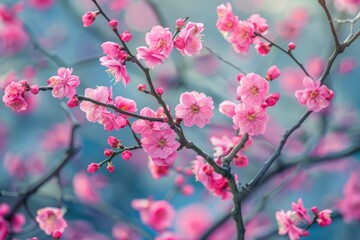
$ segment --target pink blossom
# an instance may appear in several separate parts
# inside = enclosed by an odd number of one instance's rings
[[[107,87],[103,86],[99,86],[95,89],[87,88],[85,90],[85,97],[104,103],[110,103],[112,100],[112,88],[108,89]],[[84,112],[86,113],[86,118],[91,122],[97,122],[101,116],[102,112],[104,112],[106,108],[90,102],[88,101],[82,101],[80,105],[80,109]]]
[[[91,178],[83,171],[76,173],[73,179],[73,184],[74,192],[77,197],[81,202],[89,204],[96,204],[100,203],[101,199],[101,197],[97,190],[99,187],[95,184],[96,178]]]
[[[309,9],[302,7],[298,7],[291,10],[286,18],[284,19],[278,24],[277,29],[280,36],[286,39],[292,39],[297,38],[300,34],[302,29],[308,24],[309,18]]]
[[[292,209],[300,219],[304,219],[309,225],[311,223],[311,219],[309,215],[307,213],[307,209],[304,207],[303,202],[301,198],[299,198],[297,204],[293,202],[292,201],[291,207],[292,205]]]
[[[182,118],[185,126],[189,127],[195,125],[201,128],[208,124],[213,116],[213,101],[211,97],[207,97],[204,93],[199,93],[195,91],[190,92],[185,92],[180,95],[180,104],[177,105],[175,109],[176,113],[175,113],[178,118]]]
[[[109,9],[111,9],[113,11],[119,11],[127,7],[129,3],[129,0],[111,0],[109,4]]]
[[[165,126],[158,123],[153,122],[151,121],[139,119],[139,120],[134,121],[132,124],[132,130],[136,133],[143,135],[149,132],[150,130],[155,129],[159,129],[159,126]],[[155,111],[147,107],[145,107],[140,111],[140,115],[143,116],[155,118],[162,118],[165,116],[162,108],[159,108],[159,109]]]
[[[25,223],[26,223],[26,219],[24,215],[20,213],[19,214],[15,214],[11,220],[11,227],[13,231],[13,232],[18,233],[22,231],[22,228]]]
[[[353,58],[345,58],[344,60],[343,58],[339,64],[339,68],[338,70],[340,74],[347,74],[353,71],[356,66],[356,60]]]
[[[7,106],[13,109],[14,111],[19,112],[26,110],[27,106],[27,103],[24,98],[24,94],[26,89],[26,86],[21,83],[12,82],[6,86],[5,89],[5,93],[2,99],[6,106]]]
[[[177,19],[175,23],[177,29],[178,28],[182,28],[183,27],[185,23],[185,19],[180,18],[178,19]]]
[[[7,55],[12,55],[17,53],[24,49],[29,41],[29,38],[21,22],[15,21],[17,22],[13,22],[2,25],[2,27],[0,24],[0,52]]]
[[[49,8],[53,5],[55,1],[53,0],[28,0],[28,1],[31,6],[40,10],[45,10]]]
[[[132,34],[127,30],[125,30],[120,36],[121,40],[125,42],[129,42],[132,38]]]
[[[240,79],[240,85],[237,89],[237,94],[240,98],[243,103],[247,105],[254,106],[260,106],[261,104],[266,98],[269,92],[269,83],[265,79],[258,75],[254,73],[250,73]]]
[[[213,148],[215,151],[214,156],[217,157],[223,156],[229,154],[232,149],[236,144],[240,142],[243,137],[242,135],[237,136],[230,138],[227,136],[225,135],[220,138],[213,136],[210,139],[211,142],[214,147]],[[242,151],[244,151],[248,149],[251,145],[252,144],[252,140],[250,137],[242,149]]]
[[[266,19],[262,18],[259,14],[252,14],[248,19],[249,22],[253,24],[256,32],[260,34],[264,35],[266,34],[268,29],[268,25]]]
[[[255,48],[258,54],[262,55],[260,56],[265,56],[269,53],[271,48],[271,44],[270,43],[260,42],[255,45]]]
[[[118,25],[118,21],[114,19],[110,20],[108,24],[109,24],[110,28],[115,29],[117,29]]]
[[[1,216],[0,217],[0,239],[6,239],[6,238],[10,231],[9,230],[9,226],[7,221]]]
[[[247,53],[251,44],[253,43],[255,29],[253,24],[249,22],[245,21],[239,21],[235,29],[230,34],[227,40],[231,43],[235,51],[235,52],[242,53]]]
[[[83,26],[86,27],[88,27],[92,25],[96,18],[99,13],[100,12],[86,12],[82,17]]]
[[[332,210],[326,209],[322,211],[318,214],[318,215],[316,220],[319,225],[323,227],[326,226],[330,225],[332,222],[331,216]]]
[[[212,166],[205,162],[203,158],[197,155],[196,160],[193,161],[193,171],[195,175],[197,181],[200,181],[208,191],[209,191],[214,195],[220,196],[223,200],[225,200],[231,197],[231,194],[227,180],[221,175],[215,172]]]
[[[346,12],[352,14],[357,13],[360,7],[360,1],[358,0],[334,0],[334,5],[337,9],[337,10]]]
[[[115,98],[115,105],[118,109],[119,108],[124,111],[132,113],[135,113],[137,110],[136,102],[134,100],[126,98],[119,96]],[[123,117],[128,118],[129,116],[125,114],[121,116],[125,116]]]
[[[39,209],[37,212],[36,221],[38,222],[40,229],[42,229],[47,235],[51,235],[54,231],[58,230],[62,233],[65,229],[67,226],[67,224],[63,217],[63,213],[61,209],[59,208],[46,207],[46,208]]]
[[[138,240],[140,239],[136,232],[130,227],[127,225],[123,223],[118,223],[114,225],[112,229],[112,235],[115,240]]]
[[[130,160],[132,156],[132,152],[128,150],[126,150],[122,152],[121,156],[124,160],[129,161]]]
[[[234,164],[238,167],[247,167],[249,163],[249,161],[247,157],[245,155],[237,154],[234,158]]]
[[[120,81],[122,81],[125,86],[130,82],[130,78],[128,74],[127,69],[123,62],[124,61],[120,61],[109,56],[104,56],[100,58],[101,65],[102,65],[108,68],[106,71],[112,75],[113,77],[114,75],[115,81],[116,83]]]
[[[88,165],[87,172],[90,173],[94,173],[98,171],[99,167],[100,166],[96,163],[91,163]]]
[[[298,223],[298,221],[296,217],[294,217],[294,212],[290,211],[284,212],[286,211],[283,210],[276,212],[276,219],[278,223],[279,229],[278,233],[279,235],[283,235],[288,234],[290,239],[291,240],[296,240],[298,239],[305,234],[304,230],[296,226]]]
[[[271,66],[268,70],[267,69],[266,78],[267,80],[271,81],[279,77],[281,73],[279,69],[276,65]]]
[[[320,81],[315,81],[309,77],[304,77],[303,82],[304,87],[305,85],[305,90],[297,90],[295,93],[296,98],[297,98],[299,103],[303,105],[306,105],[309,111],[319,112],[319,111],[328,106],[329,106],[329,102],[333,99],[334,92],[328,88],[324,85],[321,85]]]
[[[185,239],[192,240],[200,239],[201,235],[210,227],[213,221],[213,218],[210,213],[210,209],[204,204],[197,203],[195,204],[189,205],[181,209],[177,212],[176,221],[176,228],[177,232],[181,232]]]
[[[230,3],[225,4],[227,5],[222,4],[217,7],[217,12],[218,18],[216,23],[216,27],[217,27],[219,31],[223,33],[225,37],[227,36],[229,32],[233,31],[233,29],[237,26],[238,22],[238,17],[234,15],[232,11],[232,7]]]
[[[358,173],[354,172],[353,172],[345,185],[343,190],[344,194],[344,198],[338,201],[338,202],[337,206],[339,211],[343,217],[345,222],[350,222],[356,220],[360,220],[360,178]]]
[[[147,199],[136,199],[131,202],[132,207],[140,212],[140,217],[142,222],[147,225],[158,231],[164,230],[170,227],[173,219],[175,215],[175,210],[167,201],[163,200],[159,201],[155,201]]]
[[[52,126],[44,133],[42,134],[41,139],[41,144],[40,142],[41,147],[50,152],[53,152],[60,149],[65,148],[69,143],[70,135],[70,131],[71,126],[69,121],[64,121],[66,122],[59,123]]]
[[[103,125],[105,130],[109,131],[113,131],[114,129],[118,130],[125,127],[127,125],[127,121],[125,117],[121,115],[114,114],[106,110],[102,112],[101,115],[98,120],[98,123]]]
[[[108,41],[101,44],[101,45],[104,54],[113,59],[116,59],[121,62],[125,61],[128,57],[128,55],[119,44],[118,44],[114,42]]]
[[[235,115],[235,111],[236,103],[232,102],[228,100],[226,100],[222,102],[219,105],[219,112],[231,118]]]
[[[169,128],[167,124],[164,123],[165,128],[158,130],[152,130],[145,135],[141,140],[144,151],[147,152],[155,163],[160,166],[171,166],[174,162],[176,158],[176,152],[180,144],[176,139],[176,134],[173,130]]]
[[[235,114],[233,117],[233,121],[235,125],[236,126],[240,129],[240,133],[243,134],[247,133],[251,136],[256,135],[263,134],[265,133],[267,124],[269,120],[269,117],[264,108],[256,106],[250,106],[243,104],[238,104],[235,109]]]
[[[152,176],[155,180],[157,180],[164,176],[167,176],[169,173],[169,166],[159,166],[153,161],[151,157],[149,157],[148,166],[149,169]]]
[[[201,49],[202,49],[202,39],[201,39],[203,35],[201,33],[204,29],[204,25],[201,23],[194,23],[190,21],[189,21],[186,26],[182,29],[175,41],[177,42],[176,47],[180,52],[183,55],[191,56],[194,55],[199,54]]]
[[[146,33],[145,38],[146,43],[149,47],[137,47],[137,59],[144,59],[147,67],[153,68],[154,67],[161,63],[168,58],[173,48],[172,35],[168,28],[164,28],[158,25],[152,28],[150,32]]]
[[[76,94],[76,87],[78,87],[80,83],[79,77],[75,75],[72,75],[72,68],[60,68],[59,67],[57,76],[53,76],[48,79],[48,83],[50,87],[53,87],[52,93],[53,97],[58,98],[60,99],[64,97],[71,98]]]
[[[172,232],[166,231],[157,236],[154,240],[184,240],[183,238],[176,234]]]

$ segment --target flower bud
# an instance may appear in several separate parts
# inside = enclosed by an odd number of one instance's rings
[[[109,25],[112,29],[116,29],[118,25],[118,21],[114,19],[110,20],[108,24],[109,24]]]
[[[35,95],[37,95],[39,93],[39,89],[38,85],[34,85],[30,87],[30,92]]]
[[[291,51],[295,49],[296,47],[295,43],[291,42],[288,44],[288,50]]]
[[[116,137],[110,136],[109,136],[107,140],[107,142],[111,147],[116,148],[120,148],[121,144],[120,139],[119,141]]]
[[[87,172],[90,173],[94,173],[98,171],[99,167],[100,166],[96,163],[91,163],[88,165]]]
[[[180,28],[184,26],[185,22],[185,20],[181,18],[180,18],[176,20],[175,25],[176,23],[176,28]]]
[[[108,162],[107,169],[110,173],[113,173],[115,169],[114,165],[110,162]]]
[[[127,30],[126,30],[121,34],[120,35],[121,40],[125,42],[129,42],[132,38],[132,34]]]
[[[104,155],[107,157],[109,157],[114,153],[113,150],[109,149],[105,149],[104,151]]]
[[[73,108],[79,105],[79,101],[77,97],[75,96],[74,96],[68,100],[67,105],[69,108]]]
[[[88,27],[92,25],[96,18],[99,13],[98,11],[93,11],[95,12],[87,12],[83,15],[82,19],[83,25],[84,27]]]
[[[126,161],[130,160],[132,156],[132,152],[128,150],[126,150],[122,152],[121,157]]]
[[[275,79],[280,76],[281,73],[279,69],[276,65],[271,66],[268,70],[267,69],[266,80],[271,81]]]

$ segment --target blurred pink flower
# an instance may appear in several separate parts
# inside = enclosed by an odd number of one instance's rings
[[[41,147],[50,152],[51,152],[64,148],[68,145],[70,138],[70,131],[71,125],[69,121],[65,121],[65,122],[60,123],[50,126],[46,132],[42,134],[41,139],[41,144],[40,142]]]
[[[37,212],[36,221],[38,222],[40,229],[41,229],[48,235],[50,235],[56,230],[60,231],[61,233],[64,232],[65,228],[67,227],[67,223],[64,219],[62,210],[59,208],[47,207],[45,208],[39,209]]]
[[[232,45],[236,53],[247,53],[251,44],[253,44],[254,38],[254,34],[255,30],[253,24],[247,21],[239,21],[235,28],[234,29],[230,34],[228,38],[228,40]]]
[[[300,239],[301,235],[302,236],[307,233],[302,229],[297,226],[299,222],[297,218],[294,215],[295,212],[291,211],[290,210],[286,212],[283,210],[276,212],[276,219],[278,223],[279,228],[278,233],[280,235],[284,235],[288,234],[290,239],[291,240],[295,240]]]
[[[12,82],[6,86],[5,89],[5,93],[2,99],[6,106],[7,106],[13,109],[14,111],[19,112],[26,110],[27,106],[27,103],[24,97],[26,88],[21,82],[15,83],[17,82]]]
[[[343,190],[344,194],[344,198],[338,201],[337,207],[339,211],[343,217],[345,222],[350,222],[354,220],[360,220],[360,178],[358,173],[357,172],[353,172],[350,177],[346,184],[344,186]]]
[[[152,160],[150,156],[149,157],[148,166],[151,174],[155,180],[159,179],[164,176],[167,176],[169,173],[169,166],[159,166]]]
[[[101,197],[99,193],[97,192],[98,186],[94,183],[96,179],[89,177],[85,172],[81,171],[81,172],[76,173],[73,179],[73,183],[74,191],[79,200],[84,203],[93,204],[97,204],[101,201]]]
[[[54,4],[55,0],[27,0],[27,1],[30,5],[31,6],[40,10],[45,10],[49,8]]]
[[[211,97],[207,97],[204,93],[199,93],[195,91],[190,92],[185,92],[180,95],[180,104],[177,105],[175,109],[176,113],[176,117],[183,119],[184,125],[188,127],[195,125],[201,128],[208,124],[213,116],[213,112],[214,107],[213,105],[213,101]]]
[[[360,7],[360,1],[358,0],[334,0],[334,6],[335,6],[337,10],[346,12],[352,14],[353,14],[357,13]]]
[[[115,240],[139,240],[140,238],[136,233],[136,232],[129,227],[129,226],[124,223],[118,223],[114,225],[112,229],[112,235]]]

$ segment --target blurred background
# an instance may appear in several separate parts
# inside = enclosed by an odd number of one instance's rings
[[[203,49],[200,54],[189,58],[174,50],[167,62],[151,71],[154,85],[166,89],[163,96],[173,112],[182,92],[195,90],[212,97],[215,104],[214,117],[209,125],[203,129],[195,127],[185,129],[186,136],[209,153],[213,152],[209,137],[227,135],[233,137],[232,120],[218,113],[218,104],[225,100],[236,101],[237,70],[214,55],[208,49],[247,72],[254,72],[265,77],[268,67],[278,65],[282,76],[271,83],[271,92],[279,92],[282,96],[276,107],[269,109],[271,119],[265,135],[254,138],[254,145],[244,153],[249,157],[249,167],[234,169],[241,183],[246,183],[253,177],[278,144],[286,130],[295,124],[306,109],[298,104],[293,92],[302,88],[303,72],[289,57],[273,47],[266,57],[261,56],[252,48],[247,55],[236,53],[215,27],[217,18],[216,7],[226,2],[215,0],[178,1],[146,0],[98,0],[111,18],[118,20],[120,32],[128,30],[134,35],[128,46],[134,54],[136,47],[145,45],[144,35],[155,25],[159,24],[175,32],[175,19],[189,17],[190,21],[204,23]],[[170,171],[168,176],[155,181],[148,168],[148,157],[140,150],[135,151],[131,160],[126,162],[119,157],[114,160],[115,172],[111,174],[104,167],[92,176],[85,172],[89,162],[99,162],[105,159],[103,152],[107,146],[107,137],[111,135],[121,139],[124,145],[131,146],[135,143],[128,128],[113,132],[106,132],[101,125],[89,123],[80,109],[71,109],[81,125],[75,139],[81,147],[81,152],[63,170],[58,181],[54,180],[45,185],[29,202],[30,210],[34,215],[37,209],[48,206],[66,207],[67,211],[65,217],[69,224],[64,239],[119,239],[113,233],[114,226],[119,223],[135,225],[155,237],[155,232],[141,223],[138,213],[130,205],[131,199],[151,197],[156,200],[168,198],[177,211],[176,219],[171,230],[178,233],[183,232],[187,239],[198,239],[205,230],[194,236],[186,235],[186,220],[200,214],[206,229],[228,214],[231,208],[231,200],[223,201],[207,192],[194,176],[186,176],[186,183],[194,187],[194,193],[187,195],[174,189],[175,168]],[[46,1],[26,0],[22,1],[0,0],[2,19],[0,23],[0,95],[8,82],[25,79],[40,86],[46,86],[48,78],[56,74],[59,67],[72,67],[74,74],[80,77],[81,84],[77,92],[83,94],[85,88],[94,88],[98,86],[112,86],[114,95],[135,99],[139,110],[146,106],[157,109],[157,103],[149,96],[139,93],[137,85],[146,81],[137,67],[127,64],[132,82],[127,86],[111,82],[112,78],[99,63],[99,59],[103,54],[100,45],[106,41],[118,41],[103,17],[99,16],[91,27],[83,28],[81,18],[85,12],[97,10],[91,0],[50,0]],[[29,109],[19,114],[0,104],[0,189],[9,191],[23,188],[36,181],[55,166],[62,158],[69,140],[70,124],[59,100],[52,97],[50,92],[42,92],[36,96],[28,94]],[[315,205],[322,209],[328,208],[336,210],[337,201],[343,197],[343,187],[352,172],[359,174],[359,153],[348,157],[288,170],[267,181],[246,200],[244,207],[245,219],[254,219],[248,226],[249,240],[266,235],[265,239],[278,239],[275,211],[290,209],[291,203],[301,197],[308,208]],[[301,158],[328,154],[359,145],[359,115],[360,46],[359,40],[338,57],[325,84],[335,91],[335,98],[328,109],[312,115],[287,143],[280,162],[287,163]],[[289,42],[296,42],[294,54],[314,78],[319,78],[334,47],[332,36],[324,13],[317,1],[263,0],[230,0],[235,14],[245,21],[253,13],[258,13],[267,20],[269,28],[267,37],[286,49]],[[359,222],[345,223],[339,215],[332,225],[324,229],[313,227],[307,239],[353,239],[360,237]],[[359,3],[349,7],[342,0],[326,1],[334,19],[346,19],[355,17],[359,9]],[[181,150],[175,166],[191,170],[191,161],[195,159],[195,154],[190,151]],[[36,235],[41,240],[48,238],[31,222],[25,232],[17,238],[23,240]],[[232,222],[228,222],[213,239],[230,239],[234,231]],[[351,29],[349,23],[336,24],[340,39],[345,39]],[[15,26],[7,21],[4,12],[14,15],[20,23]],[[264,195],[271,195],[263,209],[256,211]],[[13,199],[0,197],[0,202],[12,203]],[[355,32],[360,26],[356,22],[353,27]],[[285,182],[284,186],[276,188],[281,182]],[[118,230],[125,227],[118,225]]]

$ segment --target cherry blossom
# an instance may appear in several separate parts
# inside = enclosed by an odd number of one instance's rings
[[[76,87],[78,87],[80,83],[79,77],[75,75],[72,75],[73,68],[60,68],[59,67],[57,76],[53,76],[49,78],[47,82],[50,87],[53,87],[52,93],[53,97],[58,98],[60,99],[64,97],[71,98],[76,94]]]
[[[234,125],[238,127],[240,129],[240,133],[243,134],[247,133],[251,136],[255,135],[264,134],[266,130],[267,124],[269,120],[269,117],[264,108],[257,106],[250,106],[243,104],[238,104],[235,109],[235,114],[232,119],[233,119]]]
[[[46,208],[42,208],[37,211],[36,221],[38,222],[40,229],[42,229],[47,235],[51,235],[54,231],[58,230],[62,233],[68,225],[67,224],[63,217],[63,213],[61,209],[57,208],[49,207],[44,207]]]
[[[7,106],[13,109],[14,111],[19,112],[26,110],[27,106],[27,101],[23,98],[25,97],[24,95],[26,88],[21,82],[12,82],[6,86],[5,89],[5,93],[2,99],[6,106]]]
[[[204,29],[204,25],[201,23],[196,23],[189,21],[186,26],[182,29],[177,38],[176,38],[174,43],[176,48],[179,50],[182,55],[192,56],[193,55],[199,54],[201,49],[202,49],[202,37],[203,35],[201,34]]]
[[[298,223],[298,219],[294,216],[294,212],[290,211],[290,210],[286,212],[284,210],[280,210],[282,211],[276,212],[276,219],[278,223],[279,227],[279,232],[278,230],[279,235],[284,235],[288,234],[290,239],[291,240],[296,240],[301,238],[299,237],[306,235],[306,232],[302,229],[296,226]]]
[[[360,220],[360,178],[358,173],[354,172],[353,172],[345,185],[343,189],[344,194],[344,198],[339,201],[337,207],[339,211],[343,217],[345,222],[350,222],[356,220]]]
[[[260,106],[261,104],[266,98],[269,92],[269,83],[265,79],[254,73],[250,73],[240,79],[240,85],[237,89],[237,94],[240,98],[243,103],[247,105],[254,106]]]

